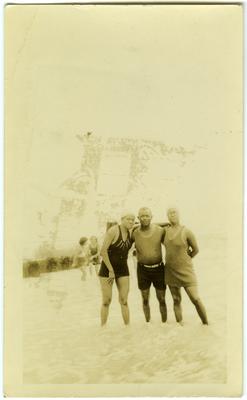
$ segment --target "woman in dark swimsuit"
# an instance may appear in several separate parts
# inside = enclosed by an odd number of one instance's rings
[[[129,232],[132,228],[136,217],[130,213],[123,213],[121,219],[120,225],[113,225],[106,233],[103,245],[101,251],[102,261],[99,273],[102,295],[101,320],[101,325],[105,325],[107,321],[109,311],[109,307],[112,297],[112,287],[114,279],[115,279],[119,295],[119,301],[121,308],[123,319],[126,326],[129,322],[129,312],[127,300],[129,291],[129,271],[127,263],[128,253],[132,245],[131,237]]]

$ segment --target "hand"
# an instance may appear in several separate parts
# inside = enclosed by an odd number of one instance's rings
[[[132,228],[132,232],[133,231],[139,227],[140,225],[141,224],[137,222],[135,223],[134,224]]]
[[[113,271],[109,271],[109,276],[107,282],[111,285],[112,285],[115,278],[115,275]]]
[[[193,255],[193,252],[189,249],[187,253],[188,253],[189,257],[191,257],[192,259]]]

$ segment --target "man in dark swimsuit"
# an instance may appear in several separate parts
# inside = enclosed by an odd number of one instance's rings
[[[123,319],[126,326],[129,322],[129,312],[127,300],[129,291],[129,271],[127,261],[129,249],[131,248],[132,242],[129,231],[133,227],[135,216],[128,212],[122,214],[121,223],[120,225],[115,225],[107,230],[101,251],[102,261],[99,273],[102,295],[101,320],[101,325],[105,325],[107,321],[109,311],[109,307],[112,297],[112,286],[114,279],[115,279],[119,295],[119,301],[121,308]]]
[[[151,283],[155,288],[160,310],[162,322],[166,322],[167,318],[167,309],[165,299],[165,295],[166,285],[165,287],[164,265],[162,261],[162,253],[161,244],[163,243],[164,235],[164,228],[161,227],[155,224],[151,224],[152,216],[150,209],[145,207],[140,209],[138,215],[140,222],[140,226],[133,231],[132,238],[135,243],[137,254],[137,274],[138,286],[141,292],[143,304],[143,309],[146,321],[150,322],[150,311],[149,300]]]

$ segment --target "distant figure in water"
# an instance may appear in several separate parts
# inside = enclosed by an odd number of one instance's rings
[[[197,282],[192,263],[192,259],[199,251],[197,243],[194,234],[184,226],[181,226],[179,220],[179,214],[177,208],[169,208],[167,212],[168,219],[171,225],[165,228],[165,237],[164,242],[166,250],[165,277],[166,284],[168,285],[173,298],[176,321],[182,325],[181,291],[181,287],[184,287],[187,294],[194,305],[203,324],[208,324],[206,311],[199,297],[197,287]]]
[[[119,301],[121,308],[122,315],[125,325],[129,324],[129,310],[128,306],[129,280],[129,271],[127,261],[129,251],[132,245],[130,231],[134,225],[135,217],[131,212],[124,212],[122,215],[120,224],[114,225],[109,228],[106,233],[101,251],[102,261],[99,273],[99,277],[101,286],[102,294],[101,321],[102,326],[106,324],[109,312],[109,308],[112,298],[112,289],[114,278],[115,280],[119,295]]]
[[[77,268],[79,267],[82,273],[81,280],[85,281],[86,279],[86,268],[88,267],[89,261],[89,253],[87,244],[88,240],[86,237],[81,237],[79,241],[79,247],[75,253],[74,258],[73,256],[72,268]]]
[[[89,255],[90,271],[92,274],[92,269],[94,266],[95,270],[97,276],[98,274],[98,270],[100,262],[100,249],[97,237],[95,236],[91,236],[89,242]]]
[[[146,322],[149,322],[151,317],[150,312],[149,298],[150,296],[150,288],[153,283],[154,288],[155,288],[157,300],[158,300],[162,323],[165,323],[167,319],[167,309],[165,299],[166,288],[165,283],[165,276],[164,265],[162,259],[162,247],[164,236],[165,228],[157,225],[158,224],[151,224],[152,217],[152,213],[150,209],[146,207],[144,207],[139,210],[138,216],[140,223],[139,227],[133,230],[132,238],[135,243],[137,262],[137,272],[138,288],[140,289],[142,297],[143,310]]]

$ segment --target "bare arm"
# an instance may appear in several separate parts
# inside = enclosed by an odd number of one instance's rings
[[[132,238],[133,236],[133,234],[138,227],[140,227],[140,223],[137,222],[135,223],[134,224],[131,231],[130,230],[131,236]]]
[[[189,256],[192,258],[197,254],[198,254],[199,250],[198,245],[196,239],[194,235],[191,231],[187,230],[186,233],[186,237],[189,248],[188,251]]]
[[[164,241],[166,233],[166,228],[164,225],[162,234],[161,238],[161,242],[164,246]]]
[[[114,274],[113,268],[109,259],[108,253],[108,249],[114,240],[115,236],[116,238],[117,231],[116,226],[113,226],[106,232],[103,244],[101,250],[100,255],[101,255],[104,262],[110,273]]]
[[[166,226],[171,226],[169,222],[159,222],[155,223],[155,224],[163,228],[168,227]]]
[[[140,227],[140,224],[134,224],[134,225],[131,232],[131,239],[132,245],[135,241],[135,234],[136,230]]]

